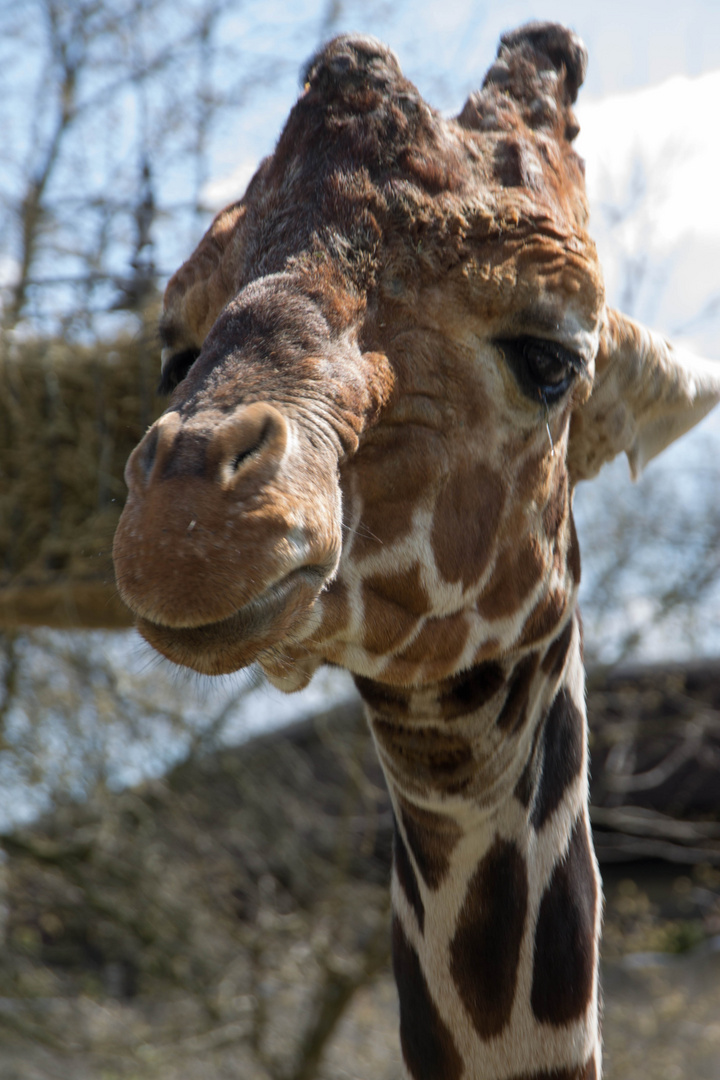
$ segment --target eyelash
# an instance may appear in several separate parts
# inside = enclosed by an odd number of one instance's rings
[[[585,365],[580,356],[554,341],[526,336],[498,339],[494,342],[508,364],[524,394],[533,400],[539,400],[545,404],[553,404],[562,398],[578,375],[584,375]]]
[[[170,357],[163,368],[157,390],[158,395],[169,395],[186,376],[200,353],[198,348],[188,348]]]

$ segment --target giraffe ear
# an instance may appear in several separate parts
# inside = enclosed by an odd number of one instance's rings
[[[163,373],[173,357],[194,351],[197,355],[214,322],[233,294],[233,277],[230,263],[234,259],[240,260],[243,240],[242,236],[246,210],[245,201],[238,201],[218,213],[193,253],[171,278],[166,288],[160,325],[161,336],[167,340],[167,351],[163,356]]]
[[[647,462],[701,420],[720,399],[720,363],[701,359],[674,348],[666,340],[612,309],[605,309],[592,392],[586,402],[572,414],[568,450],[568,466],[573,482],[594,477],[605,463],[624,450],[627,455],[633,479],[637,479]]]

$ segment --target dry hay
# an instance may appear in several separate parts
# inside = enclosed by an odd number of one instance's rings
[[[116,595],[110,554],[112,537],[126,494],[122,471],[129,453],[161,409],[155,394],[158,366],[153,331],[103,347],[82,347],[55,340],[0,344],[0,628],[22,624],[64,626],[113,627],[130,625],[130,617]]]

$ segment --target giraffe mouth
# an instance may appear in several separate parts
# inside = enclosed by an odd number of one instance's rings
[[[305,624],[316,599],[327,581],[327,568],[304,566],[294,570],[226,618],[192,627],[173,627],[141,617],[136,620],[136,628],[149,644],[172,662],[191,668],[202,674],[213,675],[227,674],[251,664],[263,650],[294,637]]]

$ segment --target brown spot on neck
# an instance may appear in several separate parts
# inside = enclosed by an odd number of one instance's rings
[[[406,790],[451,794],[465,790],[472,781],[477,768],[470,742],[462,736],[412,721],[400,723],[395,717],[370,716],[370,724],[384,765]]]
[[[400,796],[398,800],[403,827],[417,866],[428,888],[436,890],[440,887],[450,867],[450,857],[462,834],[461,828],[451,817],[416,806]]]
[[[362,592],[364,607],[364,622],[363,645],[367,651],[375,655],[384,655],[401,645],[410,635],[417,625],[418,618],[429,611],[430,605],[428,595],[422,584],[419,564],[415,564],[407,570],[385,575],[378,574],[369,576],[362,584]]]
[[[537,794],[531,817],[535,830],[541,830],[561,803],[568,787],[579,774],[583,765],[583,741],[585,718],[572,700],[567,690],[564,686],[556,696],[542,724],[542,770]]]
[[[585,818],[580,816],[575,825],[566,857],[559,860],[541,902],[536,928],[531,999],[533,1013],[540,1022],[556,1026],[569,1024],[586,1013],[592,998],[596,955],[596,927],[598,887]]]
[[[400,1035],[404,1062],[412,1080],[460,1080],[464,1072],[463,1063],[450,1031],[444,1022],[432,997],[417,953],[408,940],[398,918],[394,917],[392,926],[393,970],[398,990],[400,1006]]]
[[[384,656],[402,644],[410,635],[417,626],[418,618],[411,612],[379,595],[366,581],[362,586],[362,596],[364,608],[363,631],[362,643],[367,652],[376,656]]]
[[[563,586],[548,591],[543,595],[524,625],[519,644],[531,646],[546,639],[555,632],[566,616],[571,599],[571,590]]]
[[[497,718],[497,725],[503,731],[509,734],[516,734],[523,726],[527,717],[531,685],[537,671],[539,663],[538,654],[532,653],[520,661],[514,669],[510,678],[505,702]]]
[[[447,676],[448,672],[454,667],[462,654],[469,631],[468,621],[463,612],[443,617],[429,618],[411,644],[399,653],[397,659],[402,664],[417,664],[422,666],[425,682],[432,682]]]
[[[542,669],[551,679],[559,677],[563,671],[571,644],[574,626],[574,618],[571,617],[562,631],[550,644],[542,660]]]
[[[438,688],[438,701],[443,719],[450,721],[472,713],[486,705],[499,691],[505,683],[505,672],[499,663],[491,661],[477,664],[469,670],[442,681]]]
[[[415,563],[407,569],[395,572],[391,574],[378,574],[368,576],[364,583],[365,587],[372,590],[382,599],[397,605],[411,613],[417,616],[422,616],[430,610],[430,602],[427,592],[422,583],[421,574],[421,567],[419,563]]]
[[[486,1040],[499,1035],[509,1023],[515,998],[521,945],[524,934],[528,900],[528,881],[525,861],[515,843],[498,838],[483,858],[469,883],[450,950],[451,956],[451,972],[461,998],[480,1037]]]
[[[522,542],[509,542],[499,557],[493,571],[492,581],[488,588],[483,591],[477,603],[477,610],[483,617],[493,620],[513,615],[542,578],[545,570],[545,559],[537,538],[530,536]]]
[[[410,701],[411,691],[395,686],[375,681],[360,675],[354,675],[354,682],[364,702],[373,710],[381,715],[400,717],[408,716]]]

